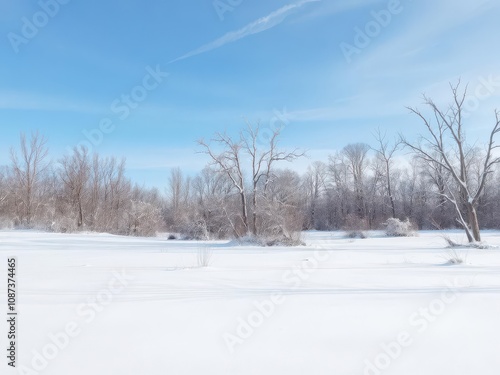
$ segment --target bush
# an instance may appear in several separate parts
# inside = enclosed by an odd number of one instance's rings
[[[356,238],[364,239],[368,238],[368,233],[364,231],[358,230],[350,230],[346,232],[346,237],[349,238],[353,239]]]
[[[15,226],[14,221],[11,219],[2,216],[1,218],[0,216],[0,229],[13,229]]]
[[[416,232],[413,225],[408,218],[404,221],[402,221],[396,218],[390,218],[385,222],[386,230],[386,235],[390,237],[409,237],[416,236]]]
[[[276,237],[264,239],[264,246],[282,246],[289,247],[300,246],[304,246],[305,244],[301,239],[301,233],[299,232],[293,232],[292,234],[288,235],[283,235]]]
[[[193,221],[179,226],[178,228],[183,240],[210,240],[210,235],[208,231],[207,226],[205,221],[200,219],[200,220]]]
[[[176,240],[177,238],[175,235],[171,234],[168,236],[168,240]]]
[[[303,246],[306,244],[301,240],[301,232],[294,232],[290,235],[258,235],[260,236],[249,235],[235,239],[229,244],[240,245],[261,246],[264,247],[282,246],[286,247]]]
[[[369,226],[368,222],[366,218],[361,218],[356,215],[351,213],[347,215],[343,228],[346,232],[346,237],[351,239],[358,238],[363,239],[368,238],[368,232]]]
[[[127,214],[128,222],[127,229],[124,234],[135,236],[139,236],[150,237],[155,236],[160,229],[162,221],[160,210],[154,206],[152,204],[140,201],[131,201],[131,206]]]
[[[76,219],[69,217],[61,217],[53,221],[48,229],[51,231],[59,233],[72,233],[77,231],[78,230],[76,222]],[[47,228],[42,228],[45,229]]]

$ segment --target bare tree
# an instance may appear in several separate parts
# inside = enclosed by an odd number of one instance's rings
[[[341,154],[344,158],[347,168],[351,175],[353,180],[354,193],[355,197],[355,205],[358,217],[362,218],[366,218],[365,193],[364,188],[365,176],[365,172],[368,165],[368,160],[367,155],[370,148],[367,144],[361,143],[357,143],[353,144],[349,144],[343,148]]]
[[[102,162],[98,154],[94,154],[92,158],[92,162],[90,166],[90,188],[88,208],[89,212],[89,225],[92,230],[96,230],[98,225],[100,212],[103,210],[100,204],[100,200],[102,188],[103,176],[103,171],[101,167]]]
[[[79,148],[75,147],[71,156],[66,156],[60,160],[61,167],[59,173],[61,179],[67,192],[68,197],[77,215],[77,228],[81,228],[84,224],[84,201],[87,190],[90,177],[90,165],[87,148],[82,146]]]
[[[31,226],[34,218],[43,202],[40,200],[38,195],[43,174],[46,170],[48,166],[47,158],[48,154],[47,141],[44,137],[37,132],[33,132],[28,142],[25,134],[21,132],[20,139],[20,157],[13,148],[11,154],[12,169],[17,187],[16,192],[18,193],[19,221],[24,225]]]
[[[352,194],[349,188],[351,182],[348,168],[344,158],[344,157],[340,151],[335,154],[329,156],[328,177],[328,185],[327,192],[329,208],[328,211],[328,228],[332,228],[339,229],[344,223],[346,218],[351,212],[352,203],[351,198]]]
[[[123,158],[119,161],[113,157],[107,159],[104,165],[105,170],[104,175],[104,188],[107,199],[107,205],[109,208],[106,213],[106,215],[109,229],[114,232],[120,232],[120,228],[125,225],[121,222],[126,209],[126,206],[130,201],[131,181],[125,177],[125,158]]]
[[[307,228],[309,229],[316,228],[316,220],[317,208],[320,197],[326,186],[327,167],[324,163],[317,161],[310,166],[304,178],[303,184],[308,202]]]
[[[275,130],[270,137],[266,148],[262,150],[258,148],[258,143],[261,138],[259,134],[260,130],[260,126],[253,127],[247,123],[247,127],[241,135],[241,140],[244,147],[244,151],[250,156],[252,168],[251,185],[252,183],[252,231],[254,235],[258,235],[258,225],[257,220],[258,212],[257,208],[258,192],[259,183],[263,182],[263,195],[266,196],[267,191],[271,176],[273,166],[277,162],[284,161],[291,162],[305,154],[296,149],[291,152],[278,150],[278,141],[281,129]]]
[[[180,168],[173,168],[171,172],[168,184],[168,193],[170,200],[170,207],[172,219],[174,223],[180,224],[180,221],[182,221],[183,214],[187,208],[190,195],[191,185],[191,179],[188,177],[184,177],[184,176]]]
[[[488,177],[493,171],[494,166],[500,162],[500,158],[492,154],[499,146],[495,144],[495,137],[500,131],[500,112],[496,109],[495,114],[496,119],[486,144],[478,176],[475,180],[471,177],[472,160],[477,157],[477,149],[467,142],[463,121],[463,106],[466,98],[467,87],[460,93],[460,81],[455,85],[450,84],[453,101],[446,109],[439,108],[432,99],[424,96],[424,104],[431,109],[431,116],[427,117],[420,111],[414,108],[408,108],[423,121],[427,131],[427,136],[421,136],[418,142],[414,143],[407,140],[401,135],[402,143],[410,148],[418,157],[426,163],[428,167],[438,172],[437,165],[450,174],[452,183],[445,181],[447,191],[444,195],[446,199],[454,205],[458,221],[465,229],[469,242],[481,241],[480,229],[477,212],[478,204],[485,187]]]
[[[254,127],[248,124],[246,128],[240,132],[238,140],[233,139],[226,134],[217,133],[212,141],[222,148],[223,152],[217,153],[214,147],[202,140],[198,142],[203,148],[205,154],[209,155],[212,161],[212,165],[216,166],[219,172],[227,175],[240,196],[241,208],[241,219],[245,233],[251,233],[257,236],[259,231],[258,220],[258,203],[259,187],[262,183],[263,196],[265,196],[275,162],[283,161],[292,161],[305,154],[296,150],[290,152],[278,150],[278,144],[280,129],[274,131],[269,138],[265,147],[260,147],[261,137],[259,133],[260,125]],[[251,206],[249,206],[247,198],[247,182],[245,178],[244,164],[249,161],[251,173],[250,184]],[[252,217],[250,222],[249,215],[250,207]]]
[[[219,145],[223,150],[221,153],[217,154],[215,150],[207,143],[203,140],[199,140],[198,143],[204,148],[204,152],[212,159],[212,165],[216,167],[219,173],[225,174],[231,181],[233,185],[238,192],[241,204],[241,219],[244,229],[245,234],[250,232],[250,229],[248,219],[248,207],[245,184],[245,180],[242,162],[242,141],[240,140],[235,141],[226,134],[217,133],[212,141]],[[239,233],[234,234],[239,235]]]
[[[179,211],[181,204],[181,197],[183,193],[183,185],[184,179],[180,168],[176,168],[171,170],[169,181],[169,191],[168,191],[171,201],[172,210],[175,212]]]
[[[392,177],[392,173],[393,159],[394,155],[399,148],[400,142],[395,142],[394,144],[390,145],[386,138],[386,134],[381,133],[380,129],[378,129],[374,135],[376,140],[378,144],[376,148],[371,148],[376,152],[377,156],[383,164],[385,170],[384,174],[386,185],[387,194],[389,198],[391,209],[393,219],[396,218],[396,213],[395,200],[393,194]]]

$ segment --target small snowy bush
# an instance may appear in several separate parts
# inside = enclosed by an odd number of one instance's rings
[[[409,237],[416,236],[416,232],[413,227],[412,223],[407,218],[404,222],[396,218],[389,218],[385,224],[386,228],[385,231],[387,236],[392,237]]]
[[[60,217],[51,223],[49,230],[54,232],[61,233],[72,233],[77,231],[78,230],[75,218],[67,217]]]
[[[287,247],[304,246],[305,244],[301,239],[301,232],[294,232],[286,235],[284,234],[280,236],[269,237],[265,239],[265,246],[283,246]]]
[[[207,223],[203,220],[194,220],[196,221],[188,222],[178,226],[179,231],[183,240],[210,240],[210,234],[207,227]]]
[[[353,239],[356,238],[364,239],[368,238],[368,233],[365,231],[355,230],[351,230],[346,232],[346,237],[349,238]]]
[[[128,221],[127,228],[124,232],[124,234],[135,236],[141,236],[150,237],[155,236],[160,229],[162,221],[160,210],[152,204],[145,202],[132,200],[130,203],[131,204],[127,217]]]
[[[343,229],[345,230],[347,238],[353,238],[351,239],[357,238],[364,239],[368,238],[368,231],[370,227],[367,218],[361,218],[356,215],[351,213],[352,214],[347,215],[344,225]]]
[[[14,222],[13,220],[6,217],[0,217],[0,229],[12,229],[15,227]]]
[[[294,232],[287,235],[273,235],[275,236],[267,235],[258,235],[260,236],[249,235],[238,238],[231,242],[231,244],[238,245],[245,245],[256,246],[269,247],[280,246],[287,247],[304,246],[305,244],[301,239],[301,232]]]

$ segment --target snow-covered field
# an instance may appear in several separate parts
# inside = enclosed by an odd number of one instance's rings
[[[0,234],[0,310],[6,311],[7,258],[17,257],[19,314],[18,370],[9,369],[3,356],[0,374],[101,375],[181,374],[322,375],[396,374],[401,375],[499,375],[500,368],[500,249],[461,251],[466,264],[448,265],[449,257],[440,233],[426,231],[416,238],[385,238],[379,234],[364,240],[347,240],[338,233],[305,233],[306,248],[262,248],[229,244],[225,242],[186,242],[92,234],[70,235],[2,230]],[[500,245],[500,232],[485,232],[484,238],[489,244]],[[7,325],[2,318],[1,347],[7,347]],[[209,267],[199,267],[199,256],[212,254]],[[464,240],[462,232],[447,232],[455,239]]]

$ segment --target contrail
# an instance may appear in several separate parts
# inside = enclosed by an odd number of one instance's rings
[[[303,0],[301,1],[287,5],[273,12],[268,15],[257,20],[236,31],[232,31],[219,38],[169,62],[171,63],[195,56],[221,47],[229,43],[231,43],[248,36],[262,32],[278,25],[284,21],[289,15],[307,3],[322,1],[320,0]]]

